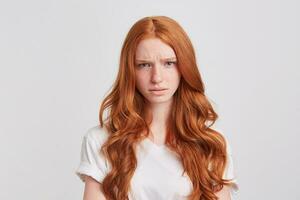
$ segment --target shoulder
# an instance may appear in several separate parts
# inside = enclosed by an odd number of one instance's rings
[[[83,137],[80,156],[81,156],[80,164],[77,169],[76,174],[80,176],[80,177],[84,182],[83,174],[90,176],[96,180],[100,183],[102,182],[105,176],[108,172],[110,168],[110,165],[108,161],[104,155],[102,151],[100,151],[102,145],[104,144],[108,137],[108,135],[104,128],[101,128],[100,125],[96,125],[98,126],[94,126],[87,129],[86,132]]]
[[[105,127],[100,127],[102,126],[98,125],[96,126],[95,126],[88,128],[84,136],[85,139],[91,142],[95,142],[98,145],[102,145],[107,139],[109,135],[108,134],[107,129],[106,131]]]

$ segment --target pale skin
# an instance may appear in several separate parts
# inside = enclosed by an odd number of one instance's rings
[[[158,145],[162,145],[165,143],[166,131],[166,121],[171,109],[173,99],[173,95],[177,89],[180,82],[181,75],[176,64],[176,55],[172,48],[157,38],[147,38],[149,39],[142,40],[137,47],[136,54],[136,67],[135,65],[136,86],[139,91],[146,99],[148,103],[146,110],[147,116],[153,115],[153,119],[150,125],[151,134],[149,135],[152,142]],[[101,190],[101,184],[89,176],[85,176],[84,200],[106,200]],[[231,200],[230,195],[230,189],[228,186],[224,186],[222,190],[216,193],[216,196],[221,200]],[[156,88],[165,88],[165,91],[158,93],[151,91],[151,90]]]

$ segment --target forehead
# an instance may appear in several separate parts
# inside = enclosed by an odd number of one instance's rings
[[[176,57],[174,50],[167,44],[161,41],[160,39],[156,38],[149,38],[141,41],[139,43],[136,50],[136,58],[139,59],[148,59],[161,58]]]

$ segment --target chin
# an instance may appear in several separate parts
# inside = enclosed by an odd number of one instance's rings
[[[147,99],[149,103],[155,103],[153,104],[159,103],[163,103],[168,102],[172,100],[172,97],[166,96],[160,96],[156,97],[148,97]]]

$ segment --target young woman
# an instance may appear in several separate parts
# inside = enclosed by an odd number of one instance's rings
[[[85,183],[84,200],[122,200],[126,199],[133,200],[218,200],[231,200],[233,192],[238,191],[238,185],[234,176],[231,149],[224,135],[212,128],[218,116],[205,95],[204,85],[197,67],[194,49],[189,38],[181,26],[174,20],[165,16],[152,16],[143,18],[135,23],[130,30],[122,46],[118,76],[110,92],[101,104],[99,118],[100,124],[89,129],[83,139],[81,154],[81,161],[76,173]],[[108,110],[107,117],[103,120],[104,110]]]

